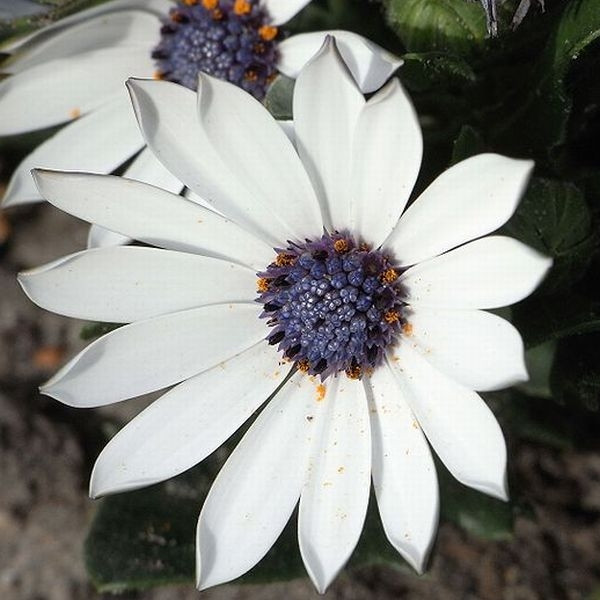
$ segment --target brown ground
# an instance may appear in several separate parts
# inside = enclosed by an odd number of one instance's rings
[[[102,436],[98,429],[99,413],[71,410],[38,395],[35,388],[62,360],[84,346],[78,337],[81,324],[40,311],[23,296],[13,276],[18,269],[38,265],[84,246],[86,226],[48,206],[9,212],[13,233],[0,258],[0,597],[4,600],[93,600],[100,598],[88,583],[81,556],[82,543],[95,506],[86,496],[86,486],[90,468]],[[331,599],[512,600],[600,599],[600,455],[587,451],[557,452],[537,445],[520,443],[512,449],[512,467],[533,510],[532,517],[519,517],[512,542],[483,542],[472,538],[448,523],[441,526],[434,559],[428,574],[422,578],[384,568],[367,568],[340,576],[326,597]],[[317,597],[306,579],[270,586],[225,586],[201,595],[208,600],[280,599],[297,600]],[[122,597],[152,600],[181,600],[199,597],[191,587],[160,589]],[[102,410],[113,418],[124,419],[140,408],[140,402]]]

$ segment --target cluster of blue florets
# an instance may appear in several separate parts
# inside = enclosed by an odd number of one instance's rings
[[[382,252],[357,243],[350,235],[336,233],[323,235],[320,239],[297,244],[293,242],[287,249],[277,249],[277,259],[258,275],[259,301],[265,306],[262,315],[273,329],[267,338],[270,344],[275,345],[303,371],[325,378],[342,370],[351,378],[360,378],[382,362],[386,348],[395,342],[405,322],[403,318],[403,292],[398,280],[400,272]]]
[[[157,77],[175,82],[195,90],[197,86],[199,71],[240,86],[258,99],[263,99],[269,84],[276,73],[278,29],[269,24],[269,16],[258,0],[180,0],[171,10],[161,29],[161,40],[152,55],[157,64]]]

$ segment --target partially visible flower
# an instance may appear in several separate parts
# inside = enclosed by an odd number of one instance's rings
[[[43,143],[20,164],[9,183],[3,202],[5,207],[41,200],[30,176],[30,170],[36,167],[110,173],[141,151],[125,175],[179,193],[184,186],[157,162],[150,151],[142,150],[144,143],[134,119],[123,83],[129,76],[165,78],[194,87],[200,70],[231,81],[260,97],[272,76],[278,71],[292,77],[319,48],[327,32],[307,33],[286,38],[280,27],[305,6],[310,0],[162,0],[113,0],[64,19],[5,49],[13,55],[0,68],[11,76],[0,82],[0,136],[18,134],[70,122],[55,135]],[[350,32],[336,31],[341,51],[364,92],[377,90],[401,64],[401,60],[361,36]],[[90,233],[89,246],[106,245],[124,239],[104,230],[95,228]]]
[[[498,422],[476,391],[502,388],[526,379],[522,340],[512,324],[484,310],[517,302],[535,290],[552,262],[516,240],[499,235],[483,237],[504,224],[517,206],[533,164],[487,153],[462,161],[440,176],[404,211],[420,168],[423,139],[413,107],[396,79],[366,102],[331,40],[299,74],[294,93],[294,127],[290,140],[262,105],[233,85],[201,74],[198,94],[169,82],[132,80],[129,85],[140,127],[150,148],[173,174],[223,215],[149,185],[109,176],[38,171],[35,178],[45,199],[76,216],[161,248],[121,247],[82,251],[19,276],[24,290],[40,306],[75,318],[130,323],[93,342],[41,388],[45,394],[76,407],[101,406],[174,385],[111,439],[94,466],[90,487],[92,497],[143,487],[177,475],[205,458],[224,442],[259,408],[264,407],[216,478],[203,507],[197,529],[197,584],[202,589],[237,578],[257,564],[277,539],[298,503],[298,539],[304,564],[318,591],[324,591],[351,555],[363,528],[372,478],[383,527],[390,542],[418,572],[423,569],[438,523],[438,485],[428,441],[451,473],[465,485],[506,500],[506,448]]]

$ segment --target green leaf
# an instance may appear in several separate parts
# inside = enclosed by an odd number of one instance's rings
[[[567,126],[572,106],[572,97],[567,85],[569,72],[574,61],[581,61],[584,54],[600,36],[600,13],[597,0],[573,0],[566,3],[562,14],[539,60],[534,73],[525,84],[524,88],[518,90],[512,103],[515,109],[508,121],[503,124],[498,140],[514,148],[514,142],[518,142],[518,148],[529,156],[543,157],[552,160],[556,159],[555,152],[558,146],[566,142]]]
[[[553,395],[555,399],[571,407],[600,414],[600,354],[597,349],[600,342],[600,334],[593,334],[585,336],[565,339],[559,344],[550,379]]]
[[[553,292],[569,287],[581,278],[588,266],[596,248],[597,242],[588,207],[580,190],[574,184],[543,179],[533,179],[515,214],[505,227],[505,232],[554,259],[553,266],[541,289],[546,293]]]
[[[463,89],[476,81],[476,76],[470,65],[460,57],[438,52],[426,52],[424,53],[409,53],[403,55],[404,64],[401,70],[402,80],[411,91],[418,92],[424,92],[438,87]]]
[[[512,321],[519,330],[527,347],[531,348],[552,340],[559,340],[566,337],[600,331],[600,305],[578,295],[559,294],[554,296],[534,297],[524,301],[512,307]]]
[[[485,144],[481,135],[478,131],[469,125],[465,125],[461,129],[458,136],[454,142],[452,156],[450,165],[453,165],[472,156],[485,152],[486,149]]]
[[[472,535],[484,539],[497,541],[511,539],[513,526],[513,510],[510,504],[496,499],[466,487],[455,480],[438,461],[437,467],[440,490],[440,514],[441,518],[456,524]]]
[[[469,54],[483,45],[487,35],[485,15],[480,5],[459,0],[383,0],[389,26],[395,31],[409,52],[428,52],[433,51],[448,52],[461,55]]]
[[[264,101],[265,105],[274,118],[281,120],[288,120],[292,119],[293,105],[293,93],[295,82],[294,80],[283,75],[278,75],[268,88]]]

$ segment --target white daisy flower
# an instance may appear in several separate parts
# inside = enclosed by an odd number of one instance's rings
[[[512,324],[484,310],[521,301],[539,284],[552,262],[511,237],[487,236],[510,218],[527,183],[533,163],[492,154],[479,155],[455,165],[438,178],[404,211],[420,167],[423,140],[413,106],[396,79],[366,102],[331,39],[300,74],[295,87],[293,142],[259,102],[235,86],[202,74],[197,93],[169,82],[130,80],[129,87],[144,139],[160,161],[179,179],[226,217],[158,188],[112,176],[37,171],[35,177],[43,197],[68,213],[157,247],[118,247],[82,251],[19,276],[28,297],[44,308],[81,319],[129,323],[92,343],[47,383],[42,392],[76,408],[101,406],[174,385],[111,439],[94,466],[90,487],[92,497],[143,487],[180,474],[211,454],[262,406],[262,410],[219,473],[204,504],[197,528],[197,578],[202,589],[235,579],[253,567],[276,541],[298,503],[298,538],[303,561],[318,591],[324,591],[351,555],[363,527],[372,478],[383,527],[390,542],[419,573],[423,569],[438,523],[438,486],[429,443],[452,474],[465,485],[506,500],[504,439],[495,417],[475,391],[494,390],[526,379],[522,340]]]
[[[258,97],[262,97],[271,78],[278,72],[295,78],[300,69],[322,44],[327,32],[307,33],[286,38],[280,28],[311,0],[177,0],[113,0],[64,19],[5,49],[14,55],[0,69],[12,75],[0,82],[0,136],[18,134],[71,122],[37,148],[17,168],[8,186],[2,205],[7,207],[41,200],[30,175],[30,169],[37,167],[111,173],[141,150],[144,144],[135,122],[123,84],[128,77],[161,77],[195,89],[199,71],[204,72],[237,84]],[[364,38],[351,32],[335,31],[342,53],[363,91],[371,92],[381,87],[403,61]],[[179,193],[184,186],[156,161],[151,152],[143,150],[124,175]],[[127,242],[125,238],[95,227],[90,233],[89,246]]]

